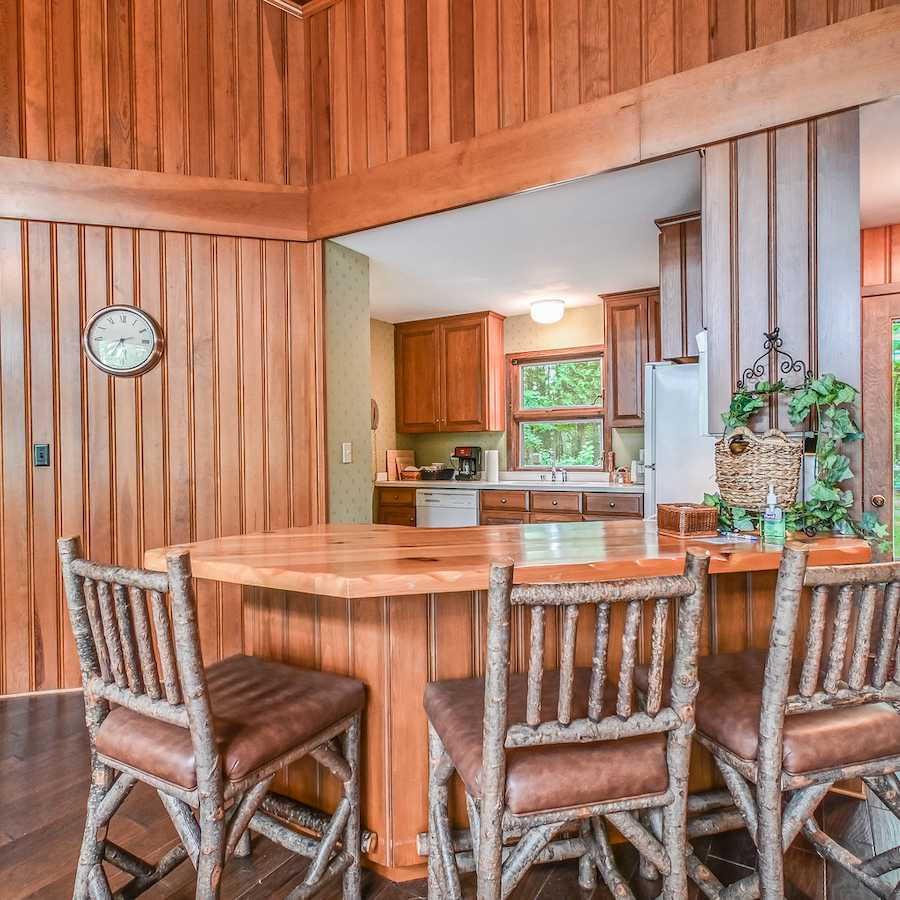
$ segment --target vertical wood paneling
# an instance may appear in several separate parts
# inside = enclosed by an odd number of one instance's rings
[[[900,224],[863,229],[861,236],[862,285],[868,286],[895,283],[900,281]]]
[[[427,28],[429,107],[429,147],[436,148],[451,142],[450,81],[450,13],[449,0],[428,0],[427,9]]]
[[[748,0],[710,0],[711,32],[711,59],[718,60],[750,49],[748,29]]]
[[[0,9],[0,154],[5,155],[201,175],[218,175],[303,184],[306,179],[306,68],[303,34],[306,24],[258,0],[3,0]],[[336,106],[347,103],[347,61],[334,54],[343,84]],[[347,25],[340,22],[337,49],[346,42]],[[239,166],[237,134],[242,142],[243,158]]]
[[[474,43],[474,125],[476,134],[483,134],[500,128],[499,38],[499,7],[496,0],[485,3],[474,3],[473,39]]]
[[[518,0],[499,0],[499,54],[500,126],[504,127],[521,123],[525,117],[524,58],[524,19],[522,3]]]
[[[363,170],[367,167],[367,112],[366,89],[366,33],[365,0],[346,0],[347,9],[348,99],[348,134],[349,147],[348,151],[350,171],[355,172]]]
[[[551,110],[550,14],[549,0],[524,0],[525,11],[524,15],[525,37],[524,51],[525,69],[525,118],[531,119],[548,114]]]
[[[338,2],[328,10],[329,43],[328,47],[330,67],[329,72],[330,101],[332,113],[332,168],[335,178],[349,173],[349,126],[348,99],[349,99],[347,41],[348,35],[346,2]],[[272,31],[276,24],[281,27],[284,18],[274,7],[270,7],[267,22],[271,21]]]
[[[643,42],[641,4],[625,0],[610,0],[611,70],[611,89],[613,93],[639,86],[644,69],[642,62],[642,46]]]
[[[80,683],[56,559],[55,540],[59,534],[83,534],[86,552],[97,559],[136,565],[146,547],[316,521],[321,513],[321,390],[316,356],[321,350],[319,245],[4,220],[0,224],[0,478],[0,693],[75,686]],[[86,316],[112,303],[138,304],[161,323],[168,346],[160,364],[139,379],[110,378],[86,362],[79,343]],[[197,582],[201,638],[207,662],[244,649],[244,617],[240,588]],[[304,636],[287,634],[285,595],[259,591],[248,613],[252,641],[272,656],[297,652]],[[32,468],[31,444],[50,443],[51,467]]]
[[[643,31],[645,35],[643,50],[643,66],[642,81],[647,82],[673,74],[676,70],[676,58],[675,13],[673,0],[647,0],[643,7]]]
[[[580,13],[581,102],[588,102],[610,94],[610,52],[609,7],[607,0],[581,0]]]
[[[332,128],[330,76],[328,53],[330,35],[328,16],[316,16],[309,21],[308,32],[309,73],[311,108],[312,141],[310,151],[311,179],[315,181],[327,180],[332,174],[331,132]]]
[[[551,0],[551,53],[552,107],[554,111],[568,108],[580,103],[579,41],[580,37],[579,18],[580,13],[579,0]]]
[[[450,81],[451,103],[451,134],[454,141],[464,140],[473,136],[475,132],[474,14],[473,9],[473,0],[450,0],[450,54],[451,76]],[[479,92],[491,91],[491,88],[479,87]]]
[[[709,332],[709,371],[730,372],[730,384],[723,377],[710,380],[710,425],[718,426],[738,377],[762,353],[763,332],[779,325],[786,350],[816,373],[832,372],[852,385],[860,385],[859,305],[848,305],[847,298],[857,296],[860,282],[858,215],[848,214],[859,208],[859,156],[858,111],[854,110],[708,147],[704,161],[702,213],[703,236],[704,324]],[[785,408],[774,405],[759,416],[759,426],[787,425]],[[782,374],[773,370],[767,374],[772,382]]]
[[[385,11],[384,0],[365,0],[366,18],[366,70],[368,157],[369,167],[378,165],[387,160],[387,107],[386,84]],[[316,129],[317,120],[317,109],[314,104],[310,113],[311,128]],[[312,31],[312,19],[310,19],[310,34]]]
[[[408,154],[407,133],[406,35],[405,0],[384,0],[386,106],[387,124],[387,158],[391,160],[403,157]]]

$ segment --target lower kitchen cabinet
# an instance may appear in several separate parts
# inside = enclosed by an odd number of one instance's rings
[[[480,516],[480,525],[496,525],[529,524],[532,518],[527,512],[486,510],[482,509]]]
[[[376,488],[376,507],[375,522],[379,524],[412,526],[416,526],[416,488]]]
[[[530,520],[532,524],[549,523],[579,522],[583,521],[583,517],[579,514],[551,513],[531,513]]]

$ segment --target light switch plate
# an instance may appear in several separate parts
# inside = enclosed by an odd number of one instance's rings
[[[342,463],[347,464],[352,463],[352,442],[342,442]]]

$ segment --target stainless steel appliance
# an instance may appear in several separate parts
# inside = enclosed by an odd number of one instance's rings
[[[416,526],[424,528],[448,528],[474,526],[478,524],[479,507],[477,490],[461,489],[430,489],[418,488],[416,492]]]
[[[478,479],[481,470],[482,449],[478,446],[456,446],[451,458],[457,461],[458,469],[456,479],[466,481]]]

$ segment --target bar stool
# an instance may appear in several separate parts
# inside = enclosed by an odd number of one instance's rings
[[[490,569],[486,677],[429,683],[425,695],[430,751],[428,872],[429,898],[461,898],[459,871],[476,869],[478,900],[506,898],[534,863],[578,857],[580,884],[592,888],[598,870],[615,897],[633,896],[614,861],[603,818],[611,823],[665,874],[664,896],[681,899],[687,895],[685,816],[699,629],[705,594],[708,554],[688,554],[684,575],[587,584],[513,586],[513,564],[495,564]],[[645,712],[634,710],[633,674],[639,646],[643,605],[652,600],[651,651],[653,692]],[[456,853],[449,824],[448,783],[455,770],[465,786],[472,854]],[[527,674],[510,675],[510,619],[513,605],[530,608],[530,648]],[[597,608],[590,669],[574,667],[578,614],[588,605]],[[544,671],[546,612],[560,617],[560,669]],[[611,608],[624,606],[621,662],[615,675],[608,671]],[[663,705],[664,648],[674,630],[674,659],[668,701]],[[650,809],[661,811],[659,835],[648,832],[635,813]],[[577,824],[579,836],[554,839]]]
[[[309,898],[340,877],[346,900],[360,899],[359,740],[365,688],[358,680],[237,655],[203,669],[188,553],[170,553],[166,573],[99,565],[83,559],[79,538],[58,541],[70,618],[81,668],[92,771],[85,826],[74,890],[75,898],[111,898],[104,860],[133,876],[120,894],[132,897],[144,892],[188,858],[197,872],[196,898],[218,898],[222,868],[242,843],[246,851],[248,828],[312,860],[303,882],[289,897]],[[139,780],[156,789],[182,842],[153,864],[106,839],[108,822]],[[268,791],[277,771],[308,754],[329,769],[343,784],[343,795],[332,817]],[[318,836],[317,840],[291,830],[281,819],[301,825]]]
[[[713,754],[716,764],[758,850],[758,871],[725,888],[695,857],[688,861],[692,876],[707,897],[783,899],[784,895],[783,856],[801,829],[820,855],[847,870],[878,897],[900,897],[880,876],[900,866],[900,846],[868,860],[859,859],[822,830],[813,813],[835,781],[859,776],[896,816],[900,817],[900,711],[900,648],[898,644],[898,606],[900,602],[900,563],[807,568],[807,551],[798,545],[786,547],[779,569],[769,650],[707,656],[699,661],[700,689],[696,705],[696,739]],[[809,625],[802,657],[793,653],[804,586],[812,589]],[[648,690],[649,671],[645,668],[636,673],[639,686]],[[789,795],[782,811],[782,793]]]

